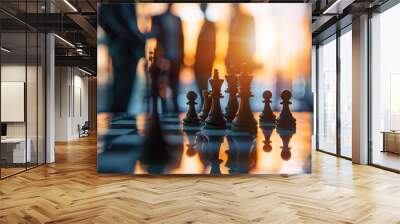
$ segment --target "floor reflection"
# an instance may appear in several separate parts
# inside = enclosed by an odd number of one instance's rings
[[[236,132],[229,130],[210,130],[199,127],[189,127],[183,126],[181,121],[185,114],[175,115],[165,115],[160,117],[160,125],[165,143],[158,142],[159,148],[149,153],[145,146],[147,140],[156,142],[160,140],[151,134],[153,138],[148,139],[144,130],[149,121],[143,114],[135,117],[119,115],[104,120],[106,124],[102,124],[99,137],[98,171],[102,173],[128,173],[143,174],[147,173],[166,174],[233,174],[252,173],[256,174],[301,173],[309,173],[311,165],[310,155],[311,151],[311,114],[306,112],[293,113],[297,120],[297,131],[277,129],[271,126],[259,127],[258,132],[254,134],[243,132]],[[155,163],[150,163],[142,158],[148,158],[149,154]],[[258,117],[258,113],[255,113],[254,117]]]

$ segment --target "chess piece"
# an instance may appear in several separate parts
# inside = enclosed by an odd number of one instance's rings
[[[223,161],[219,158],[220,150],[221,146],[224,141],[225,135],[225,130],[203,130],[202,133],[207,139],[206,144],[203,145],[203,147],[199,153],[204,160],[206,166],[210,166],[211,167],[210,174],[221,174],[220,166]]]
[[[289,130],[277,129],[277,131],[282,141],[282,146],[280,147],[282,151],[281,152],[281,157],[284,161],[288,161],[291,157],[291,147],[289,146],[291,138],[295,133],[295,131],[293,130]]]
[[[200,120],[204,122],[208,116],[209,112],[211,108],[212,100],[208,90],[202,90],[203,103],[201,111],[199,114],[199,116]]]
[[[289,90],[285,90],[281,93],[282,103],[281,101],[282,106],[282,110],[276,122],[277,127],[281,129],[286,129],[295,130],[296,128],[296,120],[293,116],[290,110],[289,105],[292,102],[290,100],[292,96],[291,92]]]
[[[238,96],[240,97],[239,110],[232,124],[232,130],[235,131],[257,132],[257,122],[254,118],[250,106],[249,98],[253,96],[250,90],[251,82],[253,77],[249,75],[246,64],[244,64],[242,73],[239,77],[239,92]]]
[[[187,98],[188,100],[187,105],[189,105],[188,112],[187,111],[186,116],[183,120],[184,125],[192,126],[196,126],[200,124],[200,121],[198,117],[197,113],[195,109],[195,104],[197,104],[195,101],[197,97],[197,94],[193,91],[189,91],[187,94]]]
[[[267,90],[263,92],[263,96],[264,100],[263,99],[264,104],[264,108],[262,112],[259,116],[260,124],[260,126],[273,126],[275,125],[276,117],[274,113],[272,112],[270,102],[271,104],[272,92]]]
[[[169,162],[171,157],[166,147],[166,142],[162,133],[160,121],[157,107],[157,103],[159,95],[158,80],[160,74],[157,69],[155,63],[157,59],[157,53],[154,58],[151,52],[149,60],[151,63],[149,68],[149,72],[151,77],[151,88],[152,106],[152,110],[149,121],[150,125],[146,130],[146,136],[144,141],[143,152],[140,159],[141,161],[147,168],[150,173],[162,173],[164,169]]]
[[[214,71],[213,78],[209,80],[212,89],[211,94],[212,102],[210,111],[206,120],[205,121],[205,128],[212,129],[225,129],[226,127],[226,121],[223,115],[221,108],[220,102],[220,98],[222,98],[221,91],[220,93],[221,89],[224,80],[219,78],[219,74],[217,69],[214,69]]]
[[[265,152],[270,152],[272,151],[272,147],[271,142],[272,144],[271,137],[272,133],[275,128],[274,126],[264,126],[266,127],[262,127],[263,132],[265,140],[262,142],[264,143],[263,150]]]
[[[233,135],[228,135],[227,138],[229,148],[226,152],[228,156],[227,161],[225,165],[228,169],[230,174],[237,174],[248,173],[255,167],[257,158],[256,157],[256,136],[254,133],[244,132],[237,132],[231,134]]]
[[[228,87],[225,92],[229,93],[228,103],[227,104],[225,108],[225,115],[224,115],[227,121],[230,122],[234,119],[237,113],[239,105],[236,94],[237,94],[238,90],[238,79],[236,75],[235,73],[234,75],[234,70],[231,66],[228,76],[227,74],[225,77],[227,81]]]

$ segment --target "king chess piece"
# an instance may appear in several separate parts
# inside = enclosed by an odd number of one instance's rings
[[[270,103],[271,105],[272,92],[267,90],[263,92],[263,96],[264,108],[262,112],[259,116],[260,124],[260,126],[273,126],[275,125],[276,117],[274,113],[272,112]]]
[[[285,90],[281,93],[282,103],[281,101],[282,106],[282,110],[276,122],[277,127],[281,129],[285,129],[294,130],[296,129],[296,120],[293,116],[290,110],[289,105],[292,104],[290,100],[292,96],[291,92],[289,90]]]
[[[188,112],[187,111],[186,116],[183,120],[184,125],[191,126],[196,126],[200,125],[200,121],[198,117],[197,113],[195,109],[195,104],[197,104],[195,101],[197,97],[197,94],[193,91],[189,91],[187,94],[187,98],[188,100],[187,105],[189,105]]]
[[[253,96],[250,90],[251,86],[251,82],[253,77],[248,74],[247,66],[244,64],[242,73],[239,77],[239,93],[238,95],[240,98],[239,110],[232,124],[232,131],[242,131],[256,133],[257,131],[257,121],[255,120],[252,112],[250,106],[249,98]]]
[[[214,69],[214,71],[213,78],[209,80],[211,87],[212,91],[211,92],[212,103],[210,111],[206,120],[205,121],[205,125],[204,127],[208,129],[225,129],[226,127],[226,121],[223,115],[221,108],[220,102],[220,98],[222,98],[221,92],[221,88],[224,81],[224,80],[219,78],[219,74],[217,69]]]
[[[162,173],[166,165],[171,160],[171,156],[166,147],[166,142],[162,133],[160,121],[157,106],[159,96],[158,79],[160,74],[159,72],[160,70],[156,68],[156,62],[160,54],[156,50],[154,56],[152,52],[150,52],[149,60],[150,62],[149,72],[151,77],[151,86],[152,110],[149,121],[150,125],[146,129],[146,136],[144,141],[143,152],[140,159],[142,163],[146,166],[150,173]],[[157,138],[157,141],[153,140]]]
[[[229,74],[225,76],[225,77],[227,81],[228,87],[225,92],[229,93],[228,103],[227,104],[225,108],[225,115],[224,115],[227,121],[230,122],[234,119],[237,113],[239,107],[239,103],[237,99],[238,85],[238,79],[233,68],[231,66],[229,70]]]
[[[202,90],[203,103],[201,111],[199,114],[199,117],[202,122],[204,122],[208,116],[209,112],[211,108],[212,100],[208,90]]]

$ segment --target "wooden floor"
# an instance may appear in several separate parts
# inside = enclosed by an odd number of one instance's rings
[[[0,223],[173,223],[386,223],[400,223],[400,175],[372,167],[353,165],[348,161],[318,152],[313,152],[313,175],[292,175],[288,177],[275,175],[247,175],[228,177],[190,176],[160,176],[156,177],[140,176],[97,175],[96,170],[96,142],[94,138],[86,138],[80,141],[57,145],[57,163],[37,168],[0,181]]]

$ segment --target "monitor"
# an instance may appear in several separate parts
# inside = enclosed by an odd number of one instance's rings
[[[7,124],[5,123],[1,123],[1,136],[7,136]]]

